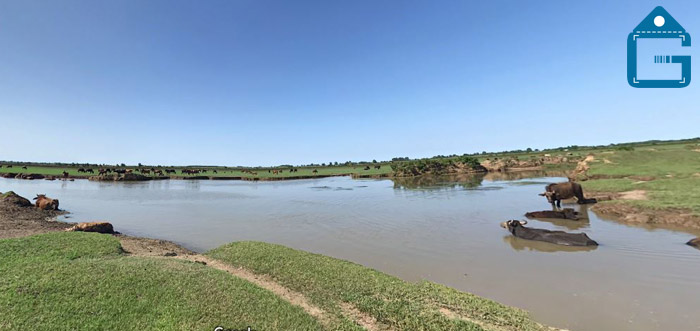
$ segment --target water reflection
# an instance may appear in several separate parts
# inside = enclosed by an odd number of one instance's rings
[[[503,236],[503,241],[509,244],[515,251],[534,251],[550,253],[555,252],[587,252],[595,250],[599,246],[571,246],[559,245],[545,242],[522,239],[511,235]]]
[[[419,190],[440,190],[444,189],[449,190],[457,188],[468,189],[474,189],[480,187],[485,176],[484,174],[453,174],[449,175],[443,175],[437,176],[429,175],[413,177],[405,177],[393,178],[394,189]]]
[[[566,178],[569,174],[567,171],[559,170],[529,170],[525,171],[520,171],[498,172],[490,172],[485,175],[484,179],[491,181],[510,181],[517,180],[534,178],[553,177],[562,177]]]

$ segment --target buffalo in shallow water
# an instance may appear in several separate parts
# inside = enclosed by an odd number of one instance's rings
[[[565,208],[562,210],[552,211],[550,210],[529,212],[524,215],[529,218],[554,218],[575,220],[579,220],[579,213],[574,210],[575,209],[569,208]]]
[[[695,247],[699,249],[700,249],[700,237],[697,238],[689,240],[686,244],[690,246]]]
[[[578,204],[596,203],[597,199],[586,199],[583,194],[583,190],[580,184],[573,182],[566,182],[562,183],[549,184],[545,188],[545,192],[540,194],[540,196],[545,196],[551,205],[561,208],[561,200],[568,199],[576,197]]]
[[[527,221],[510,220],[506,222],[501,223],[501,227],[506,229],[516,237],[524,239],[547,242],[560,245],[573,246],[596,246],[599,244],[591,239],[584,233],[569,233],[562,231],[555,231],[525,227],[523,225],[527,224]]]
[[[59,204],[59,200],[57,199],[53,199],[49,198],[44,194],[37,194],[37,196],[32,200],[36,200],[35,204],[37,208],[44,210],[58,210]]]

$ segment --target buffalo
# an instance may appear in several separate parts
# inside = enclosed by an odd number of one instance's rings
[[[579,220],[579,213],[572,208],[564,208],[563,210],[557,211],[553,211],[549,210],[541,211],[529,212],[525,214],[526,217],[531,218],[555,218],[575,220]]]
[[[578,204],[597,203],[597,199],[586,199],[583,194],[583,190],[580,184],[573,182],[566,182],[562,183],[550,184],[545,187],[545,192],[538,195],[547,197],[548,202],[552,204],[552,206],[561,207],[561,200],[576,197]]]
[[[686,244],[690,246],[695,247],[699,249],[700,249],[700,237],[697,238],[689,240]]]
[[[501,227],[505,228],[514,236],[522,239],[539,241],[568,246],[596,246],[599,244],[591,239],[584,233],[569,233],[562,231],[554,231],[524,227],[523,225],[527,224],[527,221],[510,220],[506,222],[501,223]]]
[[[45,196],[45,194],[37,194],[37,196],[32,200],[36,200],[35,204],[37,208],[38,208],[42,210],[58,210],[59,203],[59,199],[52,199]]]

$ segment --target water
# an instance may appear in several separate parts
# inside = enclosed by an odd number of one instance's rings
[[[530,173],[491,176],[429,177],[395,180],[354,180],[344,177],[274,182],[168,180],[132,183],[106,183],[77,180],[73,182],[0,179],[0,192],[12,190],[28,198],[40,192],[60,199],[62,208],[71,212],[69,221],[108,220],[122,233],[171,240],[198,251],[204,251],[232,241],[249,240],[272,242],[353,261],[411,281],[426,279],[529,310],[535,319],[549,325],[576,330],[700,330],[700,316],[697,312],[700,297],[700,251],[685,245],[686,241],[697,235],[660,229],[632,227],[599,217],[585,207],[570,204],[589,219],[578,221],[529,221],[532,227],[585,232],[602,245],[592,249],[577,249],[516,239],[498,225],[504,220],[522,218],[525,212],[550,208],[546,200],[538,195],[546,183],[566,180],[545,173],[529,179]]]

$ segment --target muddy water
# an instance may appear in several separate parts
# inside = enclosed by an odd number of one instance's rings
[[[523,174],[501,177],[440,177],[399,180],[355,180],[343,178],[273,182],[213,181],[156,181],[140,183],[101,183],[82,180],[73,182],[0,179],[0,191],[12,190],[27,197],[41,192],[60,199],[61,207],[71,211],[71,221],[108,220],[124,233],[172,240],[192,249],[203,251],[232,241],[253,240],[272,242],[354,261],[409,280],[427,279],[530,310],[536,319],[549,325],[576,330],[700,330],[700,251],[683,244],[694,235],[666,230],[632,227],[601,218],[585,208],[574,205],[587,219],[579,221],[529,221],[532,227],[585,232],[602,245],[594,249],[573,249],[515,239],[497,225],[500,221],[522,217],[525,212],[550,208],[544,198],[538,196],[546,183],[564,180],[545,173],[531,179]]]

